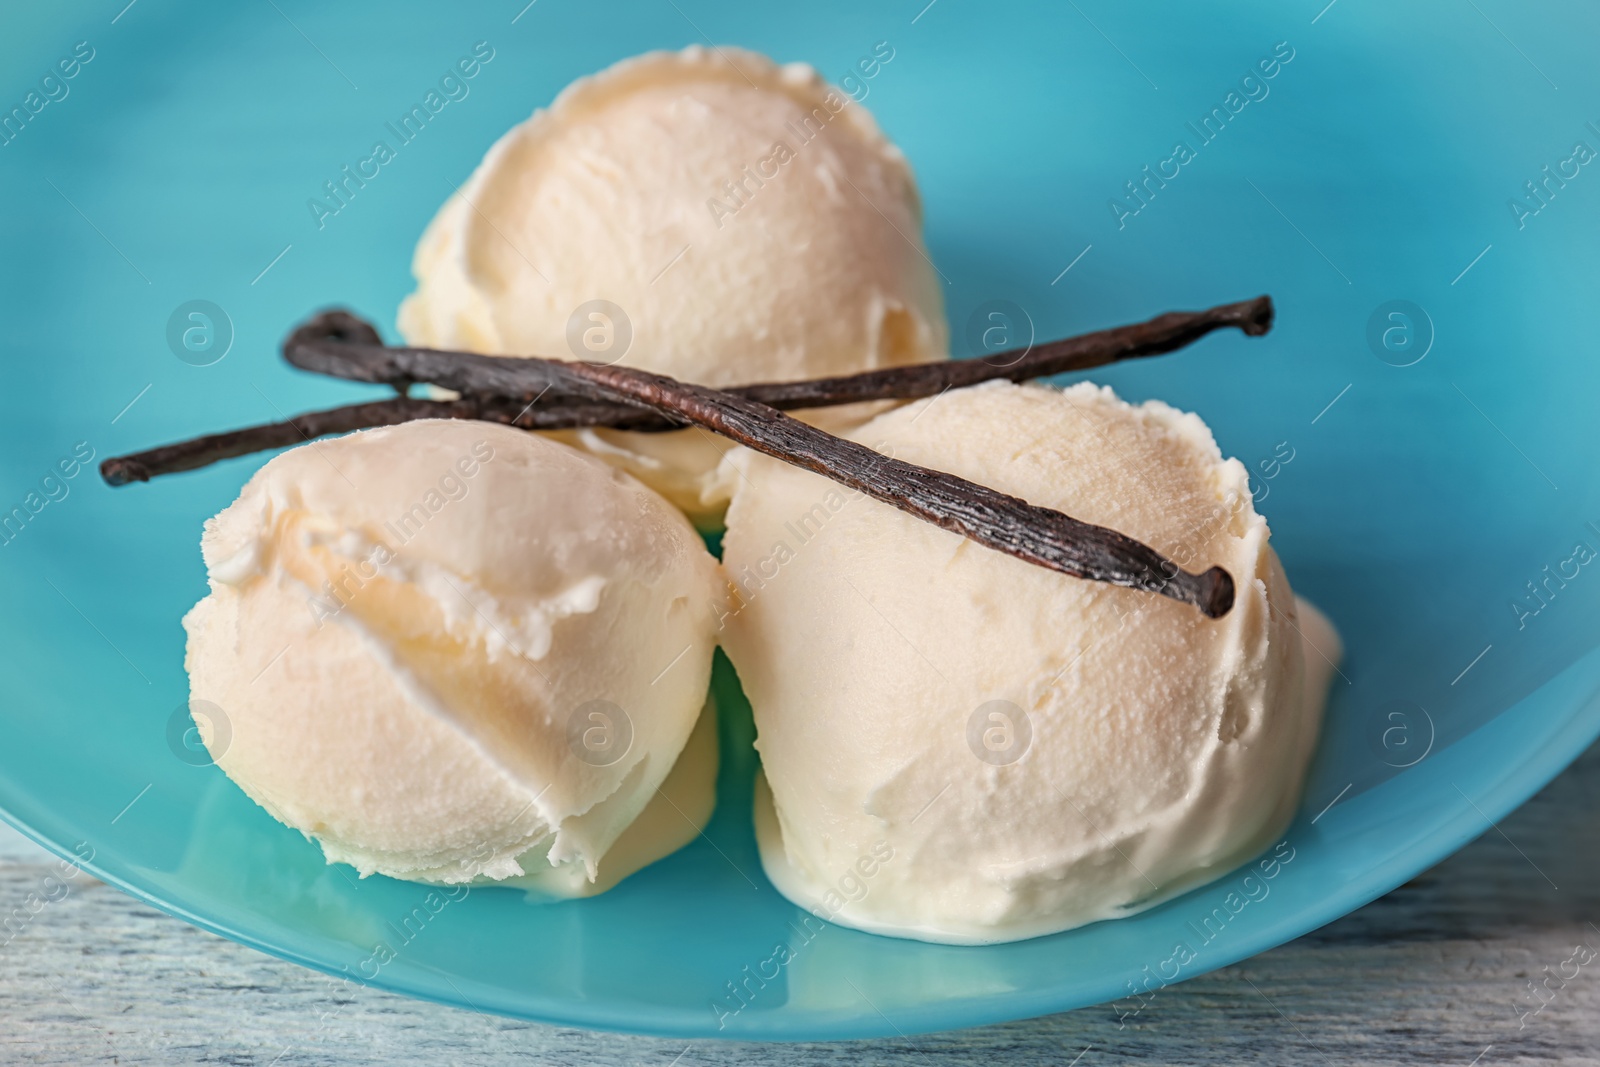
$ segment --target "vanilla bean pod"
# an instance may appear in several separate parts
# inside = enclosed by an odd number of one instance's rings
[[[1165,353],[1191,343],[1217,329],[1233,327],[1253,337],[1270,330],[1274,307],[1266,296],[1195,312],[1170,312],[1147,321],[972,360],[911,365],[825,379],[740,386],[726,391],[778,408],[793,409],[872,400],[921,397],[999,377],[1015,381],[1086,369],[1122,360]],[[290,420],[200,437],[106,460],[101,466],[107,481],[116,486],[192,469],[245,454],[296,445],[316,437],[425,418],[462,418],[496,422],[534,431],[596,426],[650,432],[681,428],[682,423],[641,407],[577,398],[553,390],[517,396],[482,395],[447,401],[400,398],[301,414]],[[369,323],[346,311],[321,312],[293,332],[284,343],[285,357],[309,370],[320,369],[324,344],[382,347],[380,335]],[[402,376],[393,383],[402,387],[411,383]]]
[[[1185,346],[1220,328],[1237,328],[1249,336],[1261,336],[1270,330],[1275,312],[1269,296],[1193,312],[1170,312],[1142,322],[972,359],[915,364],[828,378],[735,386],[723,391],[785,411],[877,400],[922,398],[991,380],[1023,381],[1089,369],[1125,360],[1163,354]],[[632,405],[596,403],[591,398],[569,395],[553,385],[542,391],[520,397],[543,413],[535,428],[548,429],[601,426],[641,431],[667,431],[681,425]],[[284,358],[299,368],[324,373],[329,355],[365,347],[384,348],[374,327],[344,310],[321,313],[294,331],[284,342]],[[402,387],[425,379],[412,372],[407,355],[437,350],[392,347],[394,375],[387,383]]]
[[[1193,605],[1212,618],[1230,610],[1235,593],[1233,579],[1218,566],[1199,574],[1188,573],[1150,547],[1113,530],[1080,521],[963,479],[884,456],[858,443],[830,435],[773,408],[745,397],[630,368],[520,357],[500,357],[338,344],[318,347],[317,370],[344,379],[395,384],[422,381],[465,393],[536,397],[546,393],[652,410],[680,425],[698,425],[757,451],[826,477],[981,544],[1062,573],[1156,593]]]
[[[104,461],[100,468],[108,484],[120,485],[266,449],[290,446],[324,435],[424,418],[480,419],[532,430],[600,426],[659,432],[697,423],[755,449],[815,471],[988,546],[1066,573],[1152,591],[1194,604],[1213,618],[1227,612],[1234,595],[1232,579],[1220,568],[1190,575],[1139,542],[950,476],[890,460],[781,415],[776,410],[925,397],[988,380],[1022,381],[1172,351],[1223,327],[1259,337],[1272,327],[1273,305],[1267,296],[1194,312],[1173,312],[1139,323],[970,360],[912,365],[832,378],[741,386],[720,392],[622,368],[383,346],[375,327],[346,311],[323,312],[294,331],[284,343],[284,357],[297,366],[337,377],[393,385],[403,392],[399,398],[308,413],[288,421],[206,436]],[[410,384],[427,380],[462,392],[455,400],[412,399],[403,394]],[[874,484],[869,477],[887,469],[894,476],[889,484]]]

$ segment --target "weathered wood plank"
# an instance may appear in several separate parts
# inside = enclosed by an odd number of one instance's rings
[[[1128,1061],[1183,1064],[1417,1063],[1493,1067],[1516,1063],[1600,1064],[1600,957],[1553,983],[1539,1012],[1527,984],[1561,968],[1579,945],[1600,946],[1600,766],[1598,747],[1519,812],[1452,859],[1370,906],[1316,933],[1237,966],[1164,991],[1125,1029],[1105,1007],[1024,1022],[908,1040],[796,1046],[733,1045],[624,1037],[489,1018],[369,990],[333,1001],[328,980],[184,925],[99,884],[82,879],[0,949],[0,1064],[228,1064],[294,1067],[328,1064],[682,1064],[928,1064],[989,1067],[997,1060],[1085,1067]],[[0,833],[0,914],[38,888],[53,865],[41,851],[8,830]]]

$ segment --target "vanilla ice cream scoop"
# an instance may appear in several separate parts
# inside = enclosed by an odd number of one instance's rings
[[[503,136],[426,230],[414,258],[418,289],[401,306],[399,326],[409,343],[506,355],[536,355],[618,362],[713,386],[835,375],[945,357],[947,341],[939,282],[922,244],[920,200],[907,162],[866,111],[803,64],[780,65],[740,48],[648,53],[571,84],[551,105]],[[652,435],[595,430],[568,434],[568,438],[632,472],[699,520],[719,515],[727,496],[710,478],[727,443],[698,431]],[[854,425],[867,415],[834,414],[828,426]]]
[[[1066,389],[991,383],[897,408],[860,427],[854,438],[896,458],[949,472],[1135,537],[1193,572],[1220,565],[1237,581],[1237,603],[1219,620],[1168,598],[1058,574],[986,548],[794,467],[740,449],[727,458],[743,472],[728,514],[724,566],[740,597],[725,621],[723,642],[753,707],[766,783],[758,783],[757,829],[764,868],[781,893],[817,914],[870,931],[941,942],[980,943],[1022,939],[1134,912],[1222,874],[1273,842],[1295,811],[1339,643],[1318,612],[1295,599],[1252,503],[1245,468],[1222,456],[1202,420],[1157,402],[1132,407],[1089,383]]]
[[[509,882],[570,896],[596,892],[693,839],[711,812],[716,764],[715,731],[706,702],[716,617],[727,591],[718,567],[688,522],[653,491],[591,456],[544,438],[485,423],[429,420],[309,444],[275,457],[251,479],[235,502],[207,523],[202,545],[211,591],[185,618],[192,699],[215,706],[197,720],[213,759],[273,816],[319,841],[329,861],[405,879],[444,883]]]

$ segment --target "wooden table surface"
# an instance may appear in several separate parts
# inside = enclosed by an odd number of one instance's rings
[[[1311,935],[1239,965],[1166,989],[1125,1029],[1106,1006],[986,1028],[887,1041],[778,1046],[626,1037],[488,1017],[369,990],[345,997],[324,977],[200,931],[85,877],[20,927],[0,925],[0,1064],[321,1065],[613,1064],[694,1067],[715,1064],[1016,1064],[1092,1067],[1110,1063],[1427,1064],[1491,1067],[1514,1063],[1600,1064],[1600,750],[1598,745],[1521,810],[1454,857],[1377,902]],[[56,865],[39,848],[0,826],[0,924],[39,887]]]

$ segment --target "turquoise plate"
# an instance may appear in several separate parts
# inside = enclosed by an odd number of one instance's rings
[[[0,534],[0,812],[41,842],[154,905],[238,941],[347,979],[490,1012],[589,1027],[691,1036],[814,1039],[891,1035],[973,1025],[1090,1005],[1134,1019],[1156,989],[1297,937],[1386,892],[1477,836],[1556,774],[1600,732],[1600,449],[1600,367],[1593,330],[1600,213],[1600,69],[1592,61],[1600,10],[1571,2],[1527,18],[1508,0],[1390,5],[1335,3],[978,5],[960,0],[795,6],[668,0],[606,6],[520,0],[448,4],[111,2],[15,6],[0,15],[0,189],[5,205],[0,331],[11,398],[1,427]],[[637,51],[703,42],[703,33],[845,76],[882,41],[894,58],[853,83],[917,167],[957,347],[1001,300],[1014,328],[1044,338],[1272,292],[1280,326],[1263,341],[1230,335],[1102,375],[1128,398],[1160,397],[1206,416],[1225,450],[1245,460],[1296,589],[1326,609],[1349,646],[1303,806],[1267,879],[1245,894],[1242,871],[1136,917],[1000,948],[946,948],[831,928],[799,941],[794,909],[762,879],[747,814],[751,758],[732,758],[709,837],[592,901],[537,906],[512,891],[479,891],[417,919],[425,889],[323,865],[317,848],[274,822],[186,746],[180,616],[203,593],[200,524],[232,499],[260,458],[112,491],[81,460],[373,394],[287,370],[274,351],[289,323],[334,301],[390,323],[420,230],[496,137],[572,79]],[[494,56],[395,158],[321,225],[306,204],[480,41]],[[724,663],[725,741],[738,748],[751,731]],[[794,957],[774,978],[746,981],[781,941]],[[209,301],[210,329],[182,338],[194,301]]]

